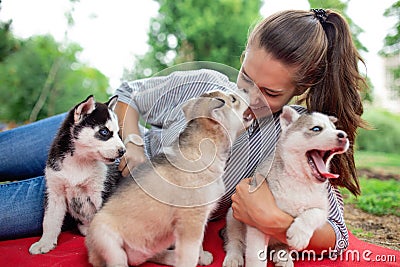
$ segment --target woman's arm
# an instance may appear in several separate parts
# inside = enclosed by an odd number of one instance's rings
[[[119,101],[118,102],[115,109],[115,113],[117,114],[120,128],[120,136],[123,141],[131,134],[136,134],[140,136],[139,123],[139,116],[138,112],[127,104]],[[124,177],[128,175],[130,170],[146,160],[144,152],[144,147],[135,144],[131,142],[125,144],[126,148],[126,152],[121,161],[119,165],[119,169]]]
[[[293,221],[294,218],[277,207],[275,200],[267,184],[264,179],[259,188],[253,192],[249,192],[249,178],[248,178],[241,181],[236,188],[236,192],[232,197],[232,202],[233,214],[236,219],[251,226],[255,227],[264,233],[284,243],[287,243],[286,236],[286,232]],[[324,250],[334,249],[336,238],[335,232],[330,224],[327,221],[323,226],[315,231],[306,250],[313,250],[317,253],[320,253]]]

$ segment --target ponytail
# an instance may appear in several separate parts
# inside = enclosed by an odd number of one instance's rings
[[[319,21],[325,32],[328,42],[328,47],[326,57],[325,69],[323,78],[318,82],[311,86],[305,98],[309,110],[321,112],[338,117],[337,127],[343,130],[347,133],[351,144],[354,144],[357,128],[366,126],[361,117],[363,109],[360,93],[360,89],[365,88],[366,84],[364,79],[360,74],[358,70],[358,61],[364,63],[354,45],[348,25],[344,18],[339,14],[327,9],[325,21]],[[354,159],[354,151],[352,146],[347,153],[335,156],[331,162],[331,171],[340,174],[339,180],[331,180],[332,184],[346,187],[351,192],[355,195],[360,195],[360,189]]]

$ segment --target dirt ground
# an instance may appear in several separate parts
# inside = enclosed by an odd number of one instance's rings
[[[400,250],[400,217],[392,215],[378,216],[373,215],[356,208],[352,205],[346,204],[345,207],[345,214],[344,214],[347,227],[349,228],[351,232],[361,240],[381,246],[397,250]]]
[[[361,240],[391,249],[400,250],[400,217],[392,215],[378,216],[367,213],[355,207],[354,205],[346,204],[344,213],[346,224],[350,231]],[[382,173],[373,172],[366,170],[361,170],[357,173],[364,176],[378,178],[384,180],[391,178],[400,181],[400,174],[395,175],[391,174],[389,175]]]

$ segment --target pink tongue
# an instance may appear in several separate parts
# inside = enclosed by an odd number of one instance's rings
[[[324,162],[318,151],[311,151],[310,154],[318,170],[318,171],[323,177],[328,178],[337,178],[340,176],[337,174],[333,174],[328,171]]]
[[[243,117],[246,118],[254,119],[255,117],[255,116],[251,109],[249,108],[244,112]]]

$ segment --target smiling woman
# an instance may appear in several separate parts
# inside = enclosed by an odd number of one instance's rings
[[[253,98],[250,104],[252,110],[256,117],[264,117],[271,111],[274,113],[281,109],[282,105],[288,103],[295,93],[294,77],[296,68],[285,65],[280,61],[276,60],[271,54],[265,51],[265,49],[254,46],[248,46],[245,51],[244,58],[240,72],[244,74],[240,76],[248,83],[253,82],[261,91],[260,97]],[[264,108],[269,105],[269,108]]]

